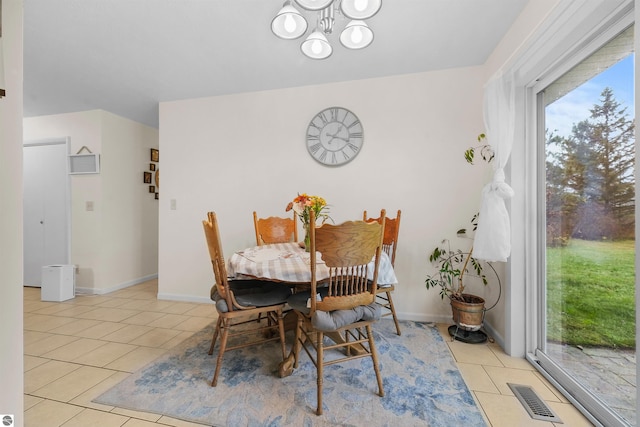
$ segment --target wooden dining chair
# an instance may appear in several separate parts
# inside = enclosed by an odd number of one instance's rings
[[[214,375],[210,386],[216,386],[225,351],[264,343],[270,341],[280,341],[283,361],[285,357],[285,336],[283,318],[283,309],[291,292],[290,288],[286,285],[281,283],[257,280],[228,280],[216,214],[208,211],[207,220],[202,221],[215,278],[215,283],[211,289],[211,298],[215,303],[218,317],[208,355],[212,354],[219,335],[220,342]],[[230,342],[229,339],[250,334],[250,339]],[[257,322],[258,316],[265,315],[269,321],[263,323]]]
[[[380,318],[381,308],[375,301],[375,296],[384,225],[376,222],[350,221],[338,225],[326,224],[316,228],[313,210],[310,220],[310,266],[311,276],[310,291],[295,293],[287,301],[297,315],[297,324],[293,349],[294,360],[293,367],[298,367],[300,350],[304,349],[317,368],[317,403],[316,414],[321,415],[323,411],[322,395],[324,366],[364,357],[371,357],[376,377],[379,397],[385,394],[371,325]],[[329,270],[329,278],[319,287],[316,271],[317,252],[321,253],[321,260]],[[340,333],[340,339],[329,345],[324,343],[325,334],[329,336]],[[325,359],[325,352],[331,352],[330,357]],[[333,352],[337,349],[343,349],[343,352]],[[381,218],[386,214],[382,210]]]
[[[392,266],[394,266],[400,225],[401,211],[398,209],[396,218],[385,217],[385,223],[383,243],[383,249],[389,256]],[[385,309],[382,316],[392,316],[396,327],[397,334],[401,335],[400,325],[396,313],[391,293],[395,290],[395,286],[392,284],[379,285],[376,291],[376,301]],[[380,223],[382,221],[381,217],[375,218],[369,218],[366,209],[363,214],[363,220],[367,222],[376,222]]]
[[[254,210],[253,214],[255,234],[256,236],[256,245],[261,246],[265,244],[279,243],[296,242],[298,238],[297,229],[297,219],[294,211],[292,218],[273,217],[263,218],[258,218],[257,214]]]

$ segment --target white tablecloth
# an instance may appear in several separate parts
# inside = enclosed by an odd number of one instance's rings
[[[234,253],[228,260],[228,275],[240,279],[246,277],[259,278],[294,283],[309,283],[311,279],[310,266],[310,254],[306,252],[296,243],[283,243],[258,246]],[[388,255],[382,251],[378,275],[378,284],[382,286],[396,284],[397,280]],[[329,277],[328,269],[321,260],[318,252],[316,273],[318,281]],[[370,266],[370,279],[373,279],[373,260]]]

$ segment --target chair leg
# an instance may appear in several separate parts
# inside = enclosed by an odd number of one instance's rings
[[[282,350],[283,360],[287,357],[286,354],[285,338],[284,319],[282,309],[277,310],[277,318],[280,338],[281,348]]]
[[[294,351],[296,359],[295,363],[294,368],[298,368],[298,363],[300,360],[300,350],[302,350],[303,343],[306,341],[306,333],[303,332],[304,328],[304,320],[301,316],[303,315],[298,315],[298,326],[296,326],[296,335],[295,346]]]
[[[386,293],[388,304],[389,302],[389,308],[391,312],[395,325],[397,333],[397,335],[401,335],[400,325],[398,320],[393,302],[390,291],[387,291]]]
[[[317,368],[317,406],[316,415],[322,415],[323,411],[322,399],[323,381],[323,358],[324,348],[323,350],[324,335],[321,331],[316,333],[317,347],[317,358],[316,362]]]
[[[218,317],[216,324],[215,330],[213,335],[211,345],[208,354],[211,355],[213,354],[213,350],[221,327],[222,322],[222,318]]]
[[[230,320],[226,319],[221,322],[221,340],[218,357],[217,356],[216,366],[213,378],[211,384],[212,388],[216,386],[218,377],[221,367],[224,353],[226,349],[227,341],[229,332],[229,328]]]
[[[370,325],[366,325],[366,329],[367,333],[372,361],[376,376],[379,389],[378,395],[383,398],[384,392],[382,379],[378,361],[378,356],[373,337],[372,329]]]

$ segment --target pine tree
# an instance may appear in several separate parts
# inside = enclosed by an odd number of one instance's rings
[[[635,142],[633,121],[627,118],[626,107],[621,108],[620,104],[616,101],[610,88],[605,88],[601,95],[601,103],[591,108],[591,138],[594,154],[594,162],[598,170],[598,178],[594,193],[589,200],[598,204],[607,216],[617,224],[616,229],[612,237],[633,237],[634,213],[634,142]]]
[[[547,159],[547,222],[553,221],[551,228],[555,236],[547,236],[549,242],[555,245],[572,237],[591,239],[614,238],[634,238],[634,125],[627,116],[626,111],[615,99],[611,88],[604,88],[600,101],[590,111],[590,118],[575,124],[570,137],[562,137],[551,134],[547,137],[548,154]]]

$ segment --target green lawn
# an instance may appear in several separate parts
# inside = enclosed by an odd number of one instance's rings
[[[573,239],[567,247],[547,249],[547,334],[548,340],[583,346],[603,346],[619,348],[635,348],[635,296],[634,241],[605,242],[588,241]]]

